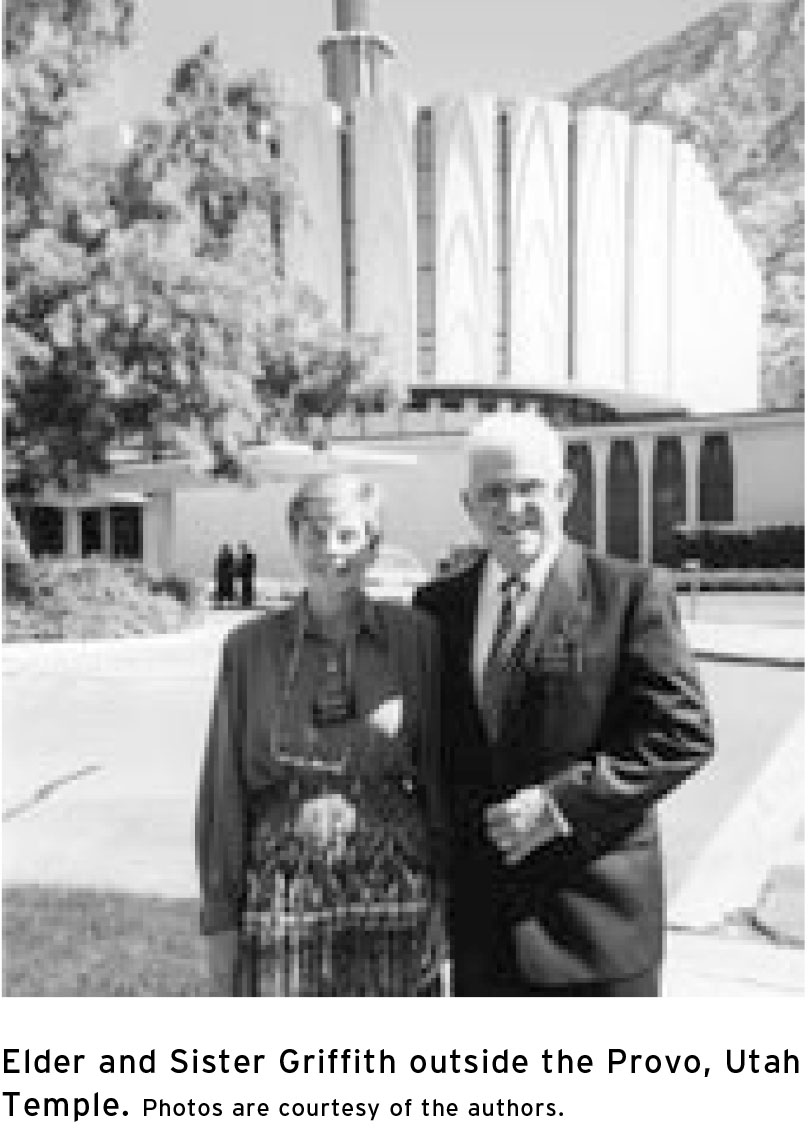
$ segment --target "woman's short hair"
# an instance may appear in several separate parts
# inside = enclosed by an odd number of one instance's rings
[[[287,518],[291,538],[295,541],[303,522],[334,515],[349,507],[361,510],[370,542],[378,543],[382,536],[381,493],[377,484],[369,479],[350,472],[339,472],[309,477],[299,486],[289,503]]]

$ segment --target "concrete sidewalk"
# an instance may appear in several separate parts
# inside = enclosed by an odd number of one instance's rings
[[[805,657],[805,640],[803,627],[772,627],[742,623],[726,623],[688,622],[684,624],[693,651],[700,658],[744,661],[757,663],[764,662],[798,668],[804,667]]]
[[[805,725],[803,713],[794,721],[747,791],[729,813],[692,865],[692,871],[669,903],[669,924],[703,929],[719,923],[732,908],[763,909],[764,924],[777,934],[796,939],[803,937],[803,797],[805,780]],[[765,901],[765,889],[771,891]]]
[[[663,995],[669,997],[711,997],[715,998],[764,997],[803,997],[805,981],[805,952],[803,948],[772,944],[764,938],[746,938],[707,933],[669,929],[666,938],[666,956],[663,979]]]

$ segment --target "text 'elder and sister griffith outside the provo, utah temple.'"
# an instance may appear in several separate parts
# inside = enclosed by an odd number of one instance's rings
[[[507,1049],[492,1051],[486,1048],[476,1052],[414,1053],[406,1065],[412,1074],[523,1074],[529,1070],[555,1074],[590,1073],[596,1065],[592,1055],[545,1048],[534,1055],[516,1054]],[[287,1048],[276,1057],[276,1067],[285,1074],[393,1074],[399,1069],[395,1056],[384,1049],[335,1048],[312,1051]],[[174,1074],[261,1074],[273,1068],[269,1054],[175,1048],[168,1054],[168,1070]],[[646,1052],[609,1047],[605,1054],[604,1068],[610,1074],[670,1074],[709,1075],[710,1067],[695,1053]],[[69,1074],[93,1068],[85,1054],[13,1048],[4,1049],[3,1070],[5,1074]],[[725,1050],[725,1070],[731,1073],[797,1074],[800,1070],[799,1057],[788,1049],[774,1051],[741,1048]],[[159,1069],[155,1048],[140,1054],[125,1053],[105,1054],[98,1059],[99,1073],[154,1073]]]

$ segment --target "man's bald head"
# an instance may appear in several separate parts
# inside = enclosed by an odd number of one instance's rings
[[[557,431],[545,418],[537,414],[500,412],[484,416],[469,432],[466,441],[466,451],[470,473],[479,455],[486,454],[511,455],[523,469],[535,469],[540,473],[562,475],[565,469],[563,444]]]
[[[535,414],[501,413],[487,416],[471,429],[467,439],[468,485],[463,494],[463,502],[484,543],[506,570],[519,575],[547,554],[556,553],[562,543],[564,519],[574,490],[574,481],[564,466],[564,450],[560,436],[547,420]]]

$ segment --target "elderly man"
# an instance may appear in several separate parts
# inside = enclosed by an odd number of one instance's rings
[[[415,603],[438,620],[442,639],[442,695],[444,772],[453,831],[451,934],[456,995],[653,996],[658,995],[663,936],[663,885],[655,803],[709,759],[714,749],[710,715],[667,580],[656,571],[591,552],[565,538],[564,519],[574,488],[573,476],[565,470],[561,441],[552,427],[536,415],[488,415],[468,436],[468,485],[461,498],[486,550],[468,569],[423,588]]]

